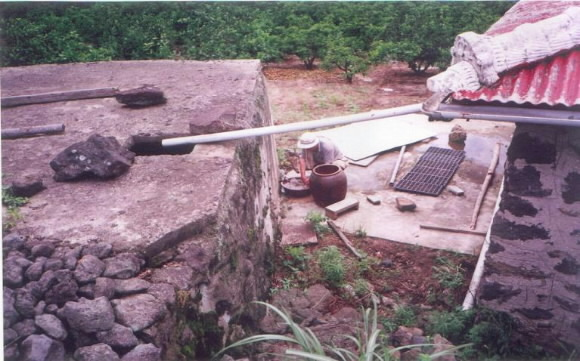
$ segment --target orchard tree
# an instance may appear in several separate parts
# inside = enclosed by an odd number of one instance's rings
[[[375,42],[372,51],[374,61],[396,60],[406,62],[411,70],[417,73],[424,73],[431,67],[436,65],[441,68],[448,66],[451,58],[450,49],[457,34],[467,31],[483,32],[508,9],[513,5],[509,1],[501,2],[478,3],[472,2],[401,2],[392,7],[393,14],[392,21],[385,23],[385,30],[382,38]]]
[[[292,23],[286,30],[284,46],[285,52],[289,54],[295,54],[303,61],[306,68],[310,70],[314,68],[314,63],[316,59],[320,59],[327,50],[328,43],[331,36],[336,33],[337,29],[335,25],[330,22],[325,21],[319,22],[315,22],[308,16],[305,15],[301,16],[293,16]]]
[[[359,41],[354,38],[348,38],[339,33],[332,38],[328,44],[328,46],[322,62],[322,67],[327,70],[330,70],[336,67],[344,72],[344,77],[348,83],[352,83],[355,74],[360,73],[364,73],[370,65],[370,62],[366,53],[361,50]]]

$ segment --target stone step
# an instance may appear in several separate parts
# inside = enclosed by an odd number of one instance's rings
[[[352,209],[359,209],[359,200],[352,198],[346,198],[346,199],[330,205],[325,208],[325,212],[326,216],[334,220],[336,220],[340,214]]]

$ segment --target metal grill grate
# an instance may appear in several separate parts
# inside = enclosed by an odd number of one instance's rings
[[[413,168],[394,186],[396,190],[422,194],[438,196],[442,191],[454,174],[465,157],[465,152],[460,150],[456,150],[433,147],[430,147],[420,158]]]

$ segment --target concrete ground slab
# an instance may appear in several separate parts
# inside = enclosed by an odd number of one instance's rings
[[[466,157],[449,183],[457,186],[464,190],[465,196],[457,196],[446,190],[438,197],[396,191],[388,185],[393,168],[399,155],[398,150],[383,153],[368,167],[349,166],[346,170],[348,182],[348,197],[358,199],[360,203],[359,209],[351,211],[339,216],[335,223],[345,231],[353,233],[360,229],[365,231],[368,236],[399,242],[439,249],[446,249],[468,254],[479,254],[485,236],[432,230],[420,228],[421,224],[468,230],[474,207],[492,157],[494,145],[498,142],[502,143],[500,161],[494,178],[484,200],[478,220],[476,231],[485,233],[489,227],[502,179],[506,147],[509,143],[514,126],[510,123],[456,120],[449,122],[428,122],[425,116],[415,115],[413,120],[418,127],[424,127],[438,133],[437,137],[407,147],[397,178],[401,179],[412,167],[422,154],[431,146],[449,148],[448,135],[455,124],[459,124],[467,130],[467,140],[465,144]],[[316,211],[324,214],[324,209],[316,205],[311,196],[299,199],[285,198],[287,213],[286,219],[303,219],[309,211]],[[395,197],[405,197],[417,203],[417,209],[412,212],[400,212],[396,207]],[[381,198],[381,203],[377,205],[372,204],[365,199],[370,195]]]

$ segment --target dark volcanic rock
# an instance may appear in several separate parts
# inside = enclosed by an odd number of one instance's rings
[[[49,314],[44,314],[35,317],[34,321],[37,327],[41,329],[49,336],[57,340],[63,341],[67,336],[67,332],[63,324],[56,316]]]
[[[3,307],[4,323],[4,327],[9,327],[20,319],[20,315],[14,306],[15,296],[15,292],[7,287],[3,287]]]
[[[167,314],[167,309],[163,303],[153,296],[149,294],[139,294],[130,296],[120,299],[116,299],[112,301],[116,317],[118,322],[130,328],[135,332],[142,330],[150,326],[157,321],[161,320]]]
[[[4,261],[3,268],[3,277],[4,283],[8,286],[13,288],[22,286],[24,281],[24,276],[25,268],[21,264],[20,259],[25,259],[18,256],[10,256]]]
[[[94,297],[97,298],[103,296],[109,298],[113,298],[115,291],[115,280],[108,278],[100,277],[96,279],[94,290]]]
[[[44,271],[44,266],[46,262],[46,257],[38,257],[34,263],[30,266],[29,266],[25,272],[25,278],[29,281],[38,281],[42,275]]]
[[[95,256],[88,254],[81,258],[78,262],[74,271],[74,277],[80,284],[84,284],[90,282],[94,282],[102,274],[105,269],[105,263]]]
[[[16,331],[19,337],[24,338],[29,336],[37,332],[37,328],[35,323],[34,320],[30,319],[26,319],[13,325],[12,328],[15,332]]]
[[[119,103],[127,105],[129,107],[142,107],[155,105],[162,104],[166,102],[163,91],[156,87],[152,86],[141,86],[143,87],[123,91],[119,91],[115,96],[116,99]]]
[[[15,196],[20,197],[31,197],[40,192],[46,188],[43,183],[42,179],[27,176],[21,179],[17,179],[13,181],[9,189],[11,193]]]
[[[81,255],[84,256],[88,255],[92,255],[100,259],[106,258],[110,256],[112,252],[112,245],[107,243],[101,242],[93,243],[87,245],[83,247]]]
[[[51,270],[56,271],[62,268],[63,268],[63,262],[61,259],[55,258],[49,258],[46,262],[44,266],[44,270]]]
[[[148,293],[155,297],[159,300],[163,302],[168,306],[172,306],[175,302],[176,293],[174,286],[166,283],[155,283],[148,289]]]
[[[25,237],[17,233],[10,233],[6,235],[4,235],[2,241],[4,249],[5,248],[16,250],[20,249],[24,245],[26,241]]]
[[[143,344],[137,346],[121,358],[122,361],[161,361],[161,349],[157,348],[152,344]]]
[[[110,330],[113,327],[115,319],[114,313],[110,303],[105,297],[101,297],[94,300],[89,300],[82,298],[77,302],[67,302],[62,311],[62,315],[67,321],[71,328],[87,333]]]
[[[138,345],[139,341],[130,328],[124,326],[119,324],[115,324],[111,329],[107,331],[97,332],[96,336],[99,341],[108,345],[115,349],[120,350],[125,350],[130,349]]]
[[[57,181],[69,181],[89,177],[94,177],[102,179],[109,179],[117,177],[126,172],[134,161],[135,154],[131,152],[120,144],[114,137],[104,137],[95,133],[85,141],[73,144],[57,155],[49,164],[55,172],[54,179]]]
[[[14,303],[14,307],[18,312],[21,315],[25,317],[34,317],[35,313],[34,308],[37,304],[38,300],[33,293],[33,291],[27,288],[21,288],[16,290],[15,294]]]
[[[140,271],[141,267],[145,262],[131,253],[123,253],[111,258],[109,258],[104,260],[106,265],[103,276],[107,277],[123,279],[127,279],[135,276]]]
[[[31,253],[32,257],[50,257],[54,251],[55,250],[55,246],[53,244],[49,243],[42,243],[34,245],[31,249]]]
[[[151,283],[145,280],[138,278],[131,278],[124,280],[115,280],[115,294],[118,296],[124,296],[137,293],[145,292],[151,285]]]
[[[69,301],[75,301],[78,299],[77,294],[78,289],[78,285],[73,277],[73,273],[69,270],[60,270],[53,273],[56,280],[56,283],[46,292],[45,297],[45,301],[49,304],[53,303],[61,306],[65,303]],[[41,282],[46,273],[53,271],[47,271],[41,278]]]
[[[44,335],[30,335],[21,343],[21,361],[64,361],[65,353],[64,345],[60,342]]]
[[[116,361],[120,360],[118,355],[112,350],[110,346],[102,343],[94,345],[78,348],[74,353],[74,359],[77,361]]]

